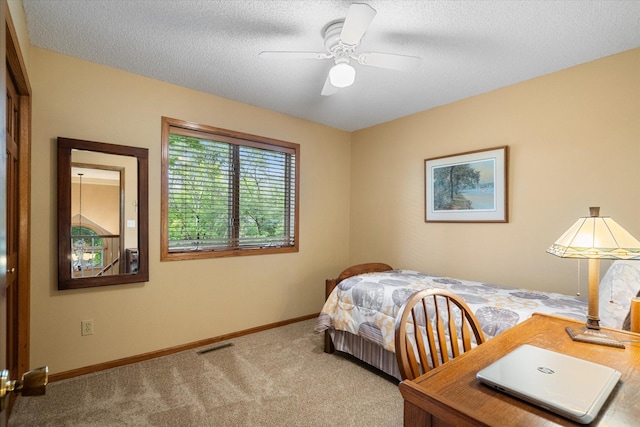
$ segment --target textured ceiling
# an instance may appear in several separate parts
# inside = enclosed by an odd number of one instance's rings
[[[356,84],[328,97],[320,95],[328,71],[333,64],[330,60],[265,60],[257,56],[263,50],[324,51],[321,32],[326,23],[346,16],[351,1],[295,0],[202,0],[198,1],[178,0],[23,0],[31,44],[36,46],[193,89],[350,131],[363,128],[640,46],[640,1],[420,1],[372,0],[364,2],[376,9],[377,14],[364,36],[358,50],[421,56],[423,60],[418,71],[404,72],[356,65]]]

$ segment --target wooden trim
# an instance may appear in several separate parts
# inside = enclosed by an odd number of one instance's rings
[[[31,95],[31,90],[30,83],[27,75],[26,68],[19,44],[15,28],[8,9],[7,8],[6,21],[6,56],[7,66],[13,78],[16,85],[16,88],[21,95]]]
[[[19,165],[18,200],[18,283],[19,294],[18,301],[18,363],[19,375],[29,370],[30,348],[30,295],[31,281],[30,277],[31,261],[31,202],[31,106],[31,96],[20,96],[20,103]]]
[[[8,9],[5,5],[6,16],[6,67],[12,78],[19,96],[20,115],[19,130],[19,157],[18,172],[19,176],[18,191],[18,305],[18,335],[17,339],[18,349],[17,359],[19,376],[29,369],[30,349],[30,294],[31,282],[30,278],[31,228],[31,135],[32,110],[31,88],[22,53],[19,45],[16,31]]]
[[[162,261],[180,261],[202,259],[223,258],[240,256],[263,255],[273,254],[292,253],[299,252],[298,246],[289,246],[287,247],[261,248],[247,248],[227,250],[215,250],[204,251],[204,250],[185,252],[173,252],[163,253]]]
[[[292,253],[299,252],[300,238],[300,165],[301,149],[300,144],[210,126],[162,116],[161,121],[161,245],[160,262],[171,261],[178,261],[243,256],[275,254]],[[292,246],[257,248],[233,248],[217,250],[200,250],[180,252],[170,252],[169,247],[169,235],[168,224],[169,210],[168,206],[169,194],[168,183],[169,161],[169,137],[173,132],[182,135],[222,141],[230,144],[248,146],[283,152],[295,155],[295,174],[294,195],[295,201],[293,234],[295,238]]]
[[[179,128],[178,133],[188,136],[203,137],[210,137],[212,133],[218,137],[229,137],[225,141],[230,143],[237,144],[237,140],[242,140],[245,145],[261,148],[266,148],[263,144],[267,144],[270,150],[289,152],[294,153],[299,144],[289,142],[247,133],[225,129],[215,127],[163,116],[161,121],[169,126],[168,132],[171,132],[171,128]]]
[[[58,290],[64,290],[145,282],[149,282],[148,202],[148,148],[135,147],[67,138],[58,137],[57,142],[58,222],[57,226],[58,234]],[[138,242],[138,271],[134,274],[123,274],[94,277],[71,278],[71,262],[69,242],[71,241],[71,229],[70,225],[71,215],[71,154],[73,149],[84,150],[130,157],[137,159]]]
[[[316,317],[320,314],[317,313],[307,315],[264,325],[214,337],[155,351],[111,361],[76,369],[59,373],[49,374],[49,382],[54,382],[104,370],[122,366],[173,354],[216,343],[287,325],[311,319]]]
[[[169,215],[168,202],[169,156],[169,144],[164,142],[169,140],[171,123],[164,116],[161,119],[161,222],[160,257],[162,262],[169,251],[169,232],[168,219]]]

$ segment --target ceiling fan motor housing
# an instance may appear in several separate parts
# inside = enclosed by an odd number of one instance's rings
[[[348,45],[343,43],[340,36],[343,28],[344,20],[340,20],[330,24],[325,28],[323,36],[325,49],[333,55],[336,59],[341,58],[349,58],[353,53],[355,51],[356,45]]]

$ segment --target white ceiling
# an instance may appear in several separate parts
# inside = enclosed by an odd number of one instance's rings
[[[36,46],[193,89],[350,131],[363,128],[640,46],[640,1],[423,1],[373,0],[363,1],[378,11],[357,52],[371,51],[419,56],[424,59],[416,72],[402,72],[357,65],[356,84],[328,97],[320,95],[328,70],[334,64],[329,60],[265,60],[257,56],[263,50],[324,51],[321,32],[326,23],[346,16],[351,1],[325,0],[128,0],[23,0],[31,43]]]

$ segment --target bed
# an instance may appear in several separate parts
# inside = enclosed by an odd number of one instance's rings
[[[326,279],[326,301],[316,322],[315,333],[325,333],[325,352],[332,353],[336,350],[350,355],[400,380],[395,356],[394,335],[395,319],[399,309],[408,296],[421,289],[436,288],[448,289],[461,296],[471,308],[478,319],[486,339],[490,339],[505,330],[525,320],[536,312],[583,320],[587,312],[587,301],[575,296],[508,287],[491,284],[431,275],[411,270],[397,270],[384,263],[370,263],[353,266],[343,271],[336,279]],[[602,279],[600,289],[600,325],[621,329],[628,317],[631,298],[637,295],[640,290],[640,261],[615,261]]]

